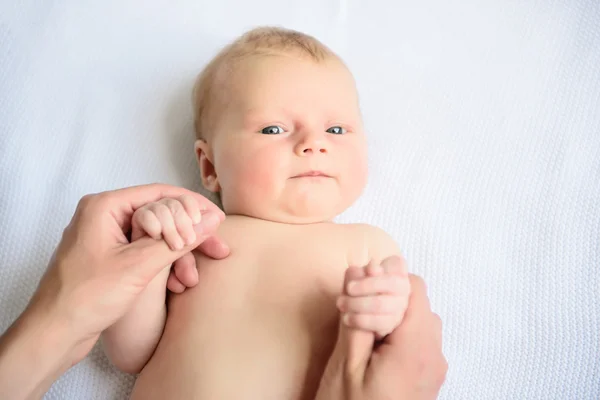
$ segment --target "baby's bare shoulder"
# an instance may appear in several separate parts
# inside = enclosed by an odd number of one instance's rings
[[[356,241],[361,242],[368,248],[369,258],[377,262],[379,262],[392,255],[401,255],[400,250],[396,241],[393,237],[384,230],[376,226],[360,223],[362,224],[348,224],[346,228]]]

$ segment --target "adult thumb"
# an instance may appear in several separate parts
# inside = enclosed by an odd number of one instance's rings
[[[363,381],[365,373],[371,357],[375,340],[375,336],[372,332],[368,332],[348,327],[342,322],[340,322],[338,340],[332,356],[332,360],[337,359],[342,359],[346,374],[352,376],[354,381]]]
[[[146,283],[151,281],[159,272],[179,258],[196,248],[209,238],[214,235],[221,221],[218,215],[215,212],[209,211],[202,215],[201,221],[193,227],[196,233],[196,240],[190,245],[186,246],[180,250],[175,250],[171,249],[164,239],[157,240],[149,237],[143,237],[125,246],[121,254],[125,261],[125,267],[129,269]]]
[[[332,371],[339,371],[340,367],[344,369],[344,376],[349,376],[354,382],[362,382],[368,364],[371,356],[375,339],[374,333],[352,328],[343,323],[343,315],[339,323],[338,337],[337,342],[332,353],[328,367]],[[347,269],[344,279],[342,294],[347,296],[347,285],[352,280],[364,277],[364,268],[351,267]]]

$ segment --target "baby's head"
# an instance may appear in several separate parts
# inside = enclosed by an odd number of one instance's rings
[[[208,65],[199,76],[194,89],[194,104],[197,156],[203,184],[208,190],[219,193],[225,214],[245,215],[271,221],[287,223],[312,223],[330,220],[350,206],[361,194],[367,180],[367,151],[357,93],[353,77],[342,61],[330,50],[314,38],[298,32],[276,28],[258,28],[247,33],[222,50]]]

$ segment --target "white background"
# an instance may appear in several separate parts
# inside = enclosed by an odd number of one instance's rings
[[[392,233],[408,259],[411,270],[425,277],[434,308],[444,320],[444,349],[451,366],[441,399],[600,399],[600,3],[595,0],[377,1],[143,1],[28,1],[0,3],[0,318],[0,332],[23,310],[79,198],[86,193],[158,181],[200,189],[193,155],[190,92],[195,75],[221,46],[255,25],[270,24],[302,30],[322,40],[344,58],[357,78],[370,141],[371,181],[362,199],[338,219],[342,222],[369,222]],[[130,391],[132,379],[114,370],[97,348],[90,357],[66,374],[48,393],[47,399],[121,399]]]

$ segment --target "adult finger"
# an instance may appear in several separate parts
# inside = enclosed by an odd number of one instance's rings
[[[131,217],[134,211],[139,208],[148,203],[154,202],[167,197],[176,198],[184,195],[188,195],[194,198],[198,203],[201,211],[211,211],[218,215],[222,222],[226,216],[216,205],[206,198],[198,193],[179,187],[163,184],[150,184],[130,187],[101,193],[95,196],[98,197],[96,201],[106,203],[105,209],[110,210],[119,226],[126,232],[131,226]]]
[[[438,345],[440,350],[442,349],[443,345],[442,331],[443,331],[442,321],[439,315],[435,313],[431,313],[433,314],[431,315],[433,328],[435,335],[436,342]]]
[[[186,287],[191,287],[195,286],[198,282],[198,272],[196,268],[196,261],[193,253],[189,252],[174,262],[173,271],[178,280]]]
[[[409,280],[411,287],[411,291],[409,299],[409,304],[405,316],[406,317],[429,315],[431,312],[431,307],[427,292],[427,288],[425,282],[421,277],[411,274],[409,274]]]
[[[351,328],[342,321],[343,316],[340,320],[340,325],[338,333],[338,342],[333,353],[337,353],[331,357],[340,360],[344,360],[345,367],[349,373],[353,376],[356,381],[361,381],[368,363],[375,338],[374,333]],[[366,276],[365,268],[352,266],[347,268],[345,272],[342,293],[345,297],[348,295],[347,290],[348,284],[351,280],[362,279]]]
[[[395,275],[404,276],[408,275],[408,271],[405,259],[398,255],[394,255],[387,258],[382,261],[381,266],[385,273],[391,275]]]
[[[178,294],[182,293],[185,291],[186,287],[183,283],[180,282],[174,273],[171,269],[167,282],[167,289],[172,292]]]
[[[413,330],[418,331],[423,324],[423,321],[429,318],[432,314],[425,284],[422,278],[409,273],[409,279],[411,286],[411,290],[408,305],[404,315],[402,324],[386,337],[385,342],[393,346],[401,341],[404,333],[408,330]]]
[[[207,238],[196,248],[208,257],[212,258],[217,260],[226,258],[230,253],[230,249],[216,234]]]

